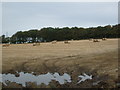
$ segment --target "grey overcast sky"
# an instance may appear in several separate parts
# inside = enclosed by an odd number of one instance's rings
[[[43,2],[20,2],[3,2],[2,5],[2,33],[5,34],[6,34],[7,31],[9,36],[10,36],[17,32],[18,31],[23,31],[33,29],[40,29],[44,27],[73,27],[77,26],[78,27],[92,27],[110,25],[114,25],[118,23],[118,3],[116,2],[73,2]]]

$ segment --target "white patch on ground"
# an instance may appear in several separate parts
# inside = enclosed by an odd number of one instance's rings
[[[84,73],[83,75],[77,76],[82,79],[77,83],[80,83],[86,80],[90,79],[91,80],[92,79],[92,75],[90,75],[90,76]]]
[[[102,81],[96,81],[98,82],[93,82],[93,86],[97,85]]]

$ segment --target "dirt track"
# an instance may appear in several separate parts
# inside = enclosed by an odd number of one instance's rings
[[[3,70],[2,73],[6,73],[10,72],[11,73],[15,73],[15,71],[34,72],[34,74],[38,74],[50,72],[58,72],[62,74],[62,73],[66,72],[70,74],[76,83],[76,79],[77,80],[75,77],[82,73],[87,72],[85,73],[91,74],[96,77],[97,76],[108,76],[107,79],[108,81],[112,80],[114,81],[117,79],[118,75],[118,40],[116,39],[109,39],[105,41],[100,40],[102,41],[98,42],[93,42],[88,40],[70,41],[70,44],[65,44],[62,42],[58,42],[54,44],[50,43],[41,43],[40,46],[32,46],[32,44],[13,44],[8,47],[3,47],[2,50],[2,66]],[[113,84],[112,81],[111,84]]]

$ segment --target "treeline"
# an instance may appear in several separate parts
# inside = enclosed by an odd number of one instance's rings
[[[74,39],[72,40],[79,40],[83,39],[96,38],[96,39],[101,38],[116,38],[120,37],[118,35],[118,29],[120,25],[120,24],[118,25],[112,25],[114,26],[109,25],[102,27],[102,26],[87,28],[80,28],[76,27],[68,28],[70,27],[58,28],[53,28],[51,27],[43,28],[40,30],[34,29],[36,30],[22,31],[24,32],[20,31],[19,31],[13,35],[11,36],[13,37],[5,37],[5,35],[3,35],[1,36],[2,40],[2,43],[9,43],[7,42],[14,43],[26,43],[41,42],[49,42],[54,40],[61,41]]]

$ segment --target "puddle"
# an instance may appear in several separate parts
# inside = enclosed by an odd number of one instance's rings
[[[13,74],[0,74],[0,79],[2,76],[2,79],[0,81],[1,82],[6,85],[7,85],[6,82],[6,81],[15,82],[19,84],[22,84],[22,86],[26,87],[26,82],[33,82],[37,84],[37,85],[41,85],[39,84],[43,83],[47,85],[53,80],[57,81],[61,84],[63,84],[67,82],[71,82],[71,78],[70,75],[69,75],[65,73],[61,76],[60,77],[59,73],[55,73],[53,74],[48,72],[47,74],[43,74],[36,76],[32,74],[28,73],[20,72],[19,75],[19,77],[17,77]]]
[[[35,84],[39,85],[43,83],[46,85],[47,85],[53,80],[57,81],[61,84],[69,83],[73,81],[71,81],[71,76],[69,74],[65,73],[62,75],[58,75],[60,74],[56,72],[53,74],[54,73],[49,73],[49,72],[46,74],[37,75],[33,75],[33,73],[29,73],[19,72],[20,73],[16,72],[19,74],[19,77],[17,77],[13,74],[8,73],[10,74],[0,74],[0,82],[1,82],[5,85],[7,86],[7,81],[12,82],[16,82],[14,83],[20,84],[24,87],[26,87],[26,83],[28,82],[37,83]],[[84,74],[77,77],[80,79],[78,83],[84,82],[84,81],[88,79],[92,79],[92,75],[90,75],[90,76],[84,73]]]
[[[93,86],[99,85],[98,84],[102,81],[96,81],[98,82],[93,82]]]
[[[0,82],[2,82],[2,74],[0,74]]]
[[[120,83],[115,84],[118,86],[120,86]]]
[[[92,75],[90,75],[90,76],[84,73],[83,75],[77,76],[82,79],[77,83],[85,82],[83,81],[90,79],[91,80],[92,79]]]

